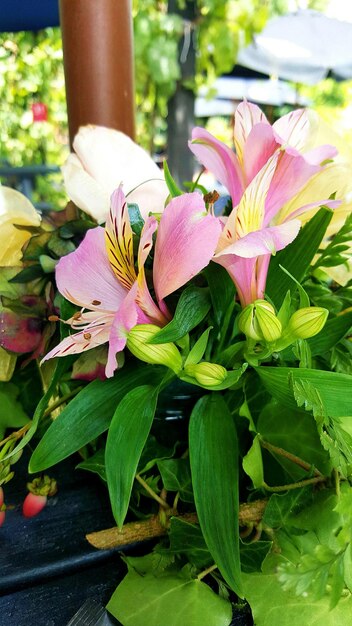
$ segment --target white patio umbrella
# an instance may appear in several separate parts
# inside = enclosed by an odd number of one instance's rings
[[[328,17],[322,13],[317,11],[306,9],[271,19],[260,34],[256,35],[252,44],[240,52],[238,59],[238,63],[255,70],[289,80],[306,84],[314,84],[320,81],[331,71],[342,78],[352,78],[352,23]]]

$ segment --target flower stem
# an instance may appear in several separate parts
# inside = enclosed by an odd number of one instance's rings
[[[307,471],[312,471],[316,477],[321,477],[323,476],[321,472],[310,464],[299,457],[287,451],[282,448],[276,446],[260,438],[260,445],[264,448],[273,453],[281,456],[289,460]]]

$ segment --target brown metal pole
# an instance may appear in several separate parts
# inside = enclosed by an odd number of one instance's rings
[[[135,133],[134,114],[133,45],[131,0],[60,0],[60,18],[62,33],[69,130],[71,144],[80,126],[88,124],[101,125],[121,130],[134,139]]]

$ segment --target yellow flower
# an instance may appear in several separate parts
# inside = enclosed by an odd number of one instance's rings
[[[22,248],[31,236],[31,232],[25,227],[39,227],[41,219],[39,214],[31,203],[24,195],[17,191],[7,187],[0,186],[0,266],[5,267],[20,266],[22,257]]]

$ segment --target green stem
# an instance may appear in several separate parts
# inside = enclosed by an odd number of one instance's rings
[[[166,501],[159,497],[143,478],[138,474],[137,475],[136,473],[135,478],[143,487],[152,498],[158,502],[161,507],[165,509],[169,509],[170,508]]]
[[[228,308],[224,318],[221,330],[221,334],[219,343],[218,345],[216,354],[219,354],[222,350],[225,342],[226,336],[231,319],[232,321],[234,306],[235,308],[235,302],[228,307]]]
[[[217,569],[217,565],[215,564],[213,564],[213,565],[209,567],[205,570],[198,574],[197,578],[199,581],[203,579],[205,577],[210,573],[216,569]]]
[[[264,448],[273,453],[281,456],[285,458],[299,466],[309,472],[309,471],[313,472],[316,477],[322,477],[322,473],[307,462],[303,460],[299,457],[287,451],[282,448],[276,446],[260,438],[260,445]]]
[[[303,480],[295,483],[285,485],[275,486],[270,486],[263,482],[263,488],[268,491],[273,492],[279,492],[297,489],[298,488],[302,488],[309,485],[318,483],[323,482],[327,480],[327,478],[323,476],[317,476],[312,478]]]
[[[47,417],[56,409],[76,395],[81,391],[83,387],[78,387],[69,393],[64,396],[63,396],[49,406],[43,414],[43,418]]]

